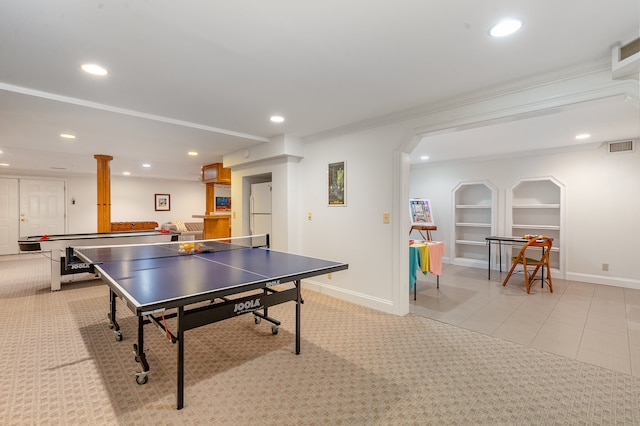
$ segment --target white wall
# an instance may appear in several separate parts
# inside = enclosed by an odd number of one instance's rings
[[[201,219],[192,219],[192,215],[205,213],[206,205],[205,185],[199,182],[161,180],[132,178],[111,176],[111,222],[132,221],[154,221],[160,224],[176,220],[191,222],[201,221]],[[96,177],[70,177],[66,178],[67,186],[67,233],[89,233],[97,231],[97,186]],[[170,211],[155,211],[155,193],[170,195]]]
[[[640,151],[623,154],[608,154],[605,144],[598,149],[485,161],[464,162],[415,166],[411,169],[410,182],[410,195],[419,197],[429,198],[432,203],[438,231],[434,232],[433,238],[447,242],[452,240],[454,215],[452,211],[452,189],[463,181],[488,180],[499,189],[498,200],[498,231],[503,236],[506,231],[506,209],[505,202],[508,190],[522,178],[553,176],[566,186],[565,226],[566,278],[580,281],[640,288],[640,270],[636,267],[637,257],[633,242],[634,236],[640,234],[640,222],[637,217],[640,209]],[[609,271],[604,273],[601,269],[603,263],[609,263]],[[447,257],[453,251],[448,246]],[[479,276],[485,272],[478,270]]]
[[[333,274],[332,279],[322,276],[307,281],[308,285],[315,284],[314,289],[367,306],[392,313],[396,308],[394,298],[396,282],[394,260],[395,253],[392,243],[393,228],[400,218],[391,215],[391,224],[383,224],[383,212],[394,213],[393,194],[394,149],[404,137],[404,127],[391,125],[312,143],[305,144],[304,158],[301,162],[300,193],[300,238],[301,254],[349,263],[349,270]],[[328,163],[346,161],[346,207],[327,206]],[[312,220],[307,220],[308,213],[312,213]]]

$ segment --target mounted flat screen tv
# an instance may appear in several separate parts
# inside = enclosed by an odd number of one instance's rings
[[[231,209],[231,197],[215,197],[215,210],[218,211],[230,211]]]

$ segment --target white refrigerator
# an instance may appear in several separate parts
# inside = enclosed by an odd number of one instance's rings
[[[267,234],[271,234],[271,223],[272,201],[271,202],[272,187],[271,182],[264,182],[266,183],[252,184],[251,186],[250,205],[250,231],[251,235]]]

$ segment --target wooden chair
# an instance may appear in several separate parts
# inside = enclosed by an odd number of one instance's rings
[[[546,236],[539,236],[529,240],[521,249],[517,256],[512,257],[512,266],[503,283],[504,287],[512,275],[517,265],[523,265],[526,288],[527,293],[530,293],[530,289],[537,273],[541,268],[546,268],[550,292],[553,292],[552,280],[549,261],[549,255],[552,245],[552,239]],[[540,258],[535,258],[527,257],[527,249],[532,248],[541,248],[542,252]],[[530,276],[528,267],[536,267]],[[544,277],[544,269],[543,270],[543,279]],[[532,255],[531,250],[529,255]]]

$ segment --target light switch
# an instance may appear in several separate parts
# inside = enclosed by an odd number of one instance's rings
[[[384,212],[383,215],[383,223],[385,224],[389,224],[390,222],[390,216],[389,212]]]
[[[312,212],[308,212],[308,220],[311,221],[312,219]]]

